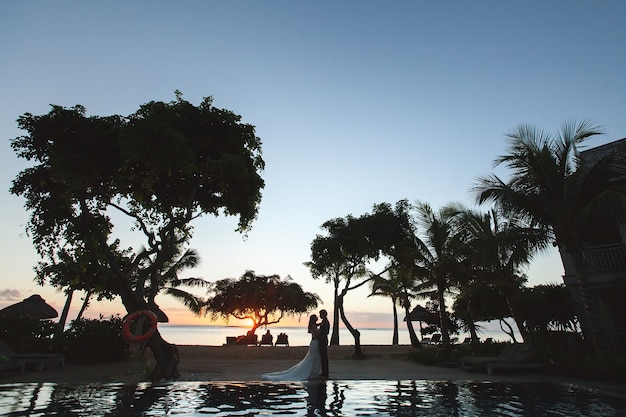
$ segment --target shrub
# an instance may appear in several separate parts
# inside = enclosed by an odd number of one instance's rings
[[[417,348],[411,348],[409,352],[411,357],[417,362],[426,365],[434,365],[441,361],[439,349],[435,347],[427,346],[429,347]]]
[[[50,320],[46,319],[39,319],[31,316],[11,317],[6,317],[2,316],[0,319],[0,340],[4,341],[18,353],[28,352],[39,353],[46,353],[53,350],[53,338],[57,324]]]
[[[446,349],[441,346],[426,346],[420,349],[411,348],[410,353],[411,357],[417,362],[426,365],[435,365],[443,362],[456,363],[460,365],[461,358],[465,356],[496,356],[505,348],[505,343],[491,343],[487,344],[481,344],[476,346],[466,345],[453,345],[450,349]]]
[[[104,319],[101,315],[99,319],[88,319],[82,318],[71,322],[69,329],[65,332],[64,337],[65,352],[70,360],[82,362],[105,362],[115,360],[119,360],[127,358],[129,352],[128,345],[121,335],[122,319],[119,315]]]
[[[609,382],[622,383],[626,383],[626,356],[623,354],[608,354],[598,355],[589,351],[579,350],[572,350],[559,358],[553,365],[551,370],[555,374],[594,379]]]

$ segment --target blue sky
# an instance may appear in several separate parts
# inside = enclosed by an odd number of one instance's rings
[[[530,123],[553,133],[567,120],[586,118],[603,127],[606,134],[588,141],[590,147],[625,137],[626,69],[626,3],[621,1],[430,2],[426,1],[321,1],[311,2],[201,1],[167,2],[24,1],[0,3],[0,137],[0,201],[2,205],[0,248],[0,308],[38,292],[60,310],[64,298],[52,289],[35,286],[32,269],[38,260],[23,227],[28,218],[21,199],[8,193],[12,180],[25,165],[14,156],[8,142],[20,134],[15,121],[22,113],[47,114],[50,105],[85,105],[90,115],[130,114],[148,100],[172,100],[177,89],[196,105],[204,96],[213,96],[215,105],[242,115],[244,122],[254,125],[263,145],[266,184],[259,216],[245,241],[235,231],[236,219],[206,218],[197,222],[192,246],[200,252],[202,263],[188,274],[213,280],[240,276],[249,268],[260,274],[290,275],[307,290],[321,294],[326,308],[331,308],[331,286],[313,280],[302,263],[309,260],[309,246],[324,221],[350,214],[358,216],[371,210],[373,203],[424,200],[436,208],[453,201],[473,204],[470,189],[477,177],[492,172],[492,161],[506,149],[504,135],[520,123]],[[366,290],[349,295],[345,306],[361,324],[392,311],[387,299],[366,299]],[[562,268],[556,251],[538,257],[529,270],[530,283],[559,282]],[[174,321],[200,323],[173,301],[160,300]],[[124,313],[119,305],[92,305],[89,315]]]

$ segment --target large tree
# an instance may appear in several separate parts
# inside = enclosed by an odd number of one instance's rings
[[[585,238],[591,225],[599,219],[610,219],[623,220],[626,212],[626,192],[623,184],[626,177],[626,166],[613,153],[582,164],[579,147],[588,138],[603,133],[588,121],[565,123],[557,134],[547,133],[529,125],[520,125],[507,135],[509,145],[506,153],[495,160],[495,166],[502,165],[510,169],[510,177],[506,182],[495,175],[480,178],[475,188],[478,203],[497,201],[505,208],[526,217],[530,224],[549,227],[562,256],[570,256],[573,262],[585,313],[580,319],[585,337],[596,350],[604,350],[598,338],[600,326],[596,317],[597,306],[589,291],[589,279],[584,260]]]
[[[306,313],[317,307],[320,299],[317,294],[306,292],[289,277],[282,279],[277,275],[257,275],[252,271],[246,271],[239,279],[227,278],[212,283],[209,289],[209,296],[204,307],[204,312],[215,318],[220,317],[227,319],[231,317],[242,320],[252,320],[251,332],[255,333],[256,329],[260,327],[278,323],[285,315],[290,316]]]
[[[330,345],[339,345],[339,320],[340,316],[355,339],[355,353],[360,353],[359,332],[349,322],[343,310],[343,304],[345,296],[350,290],[362,285],[368,280],[358,281],[367,275],[366,261],[368,251],[364,247],[357,231],[358,219],[350,215],[344,218],[336,218],[325,222],[321,227],[326,231],[326,235],[317,235],[311,245],[311,261],[304,264],[309,267],[314,280],[323,277],[327,283],[333,283],[333,321],[330,341]],[[353,280],[357,280],[357,286],[353,286]]]
[[[371,273],[367,268],[383,257],[389,260],[402,258],[413,245],[414,234],[406,200],[401,200],[393,207],[387,203],[376,204],[371,212],[358,217],[350,215],[325,222],[322,228],[326,230],[326,235],[317,235],[311,245],[311,261],[304,264],[309,267],[314,278],[324,277],[328,282],[332,281],[334,286],[334,320],[331,344],[339,344],[337,328],[339,317],[355,339],[355,356],[362,355],[360,343],[360,332],[351,325],[344,311],[344,300],[347,293],[368,283],[375,277],[384,274],[391,266],[386,267],[376,273]]]
[[[147,308],[161,314],[153,299],[165,287],[174,288],[178,283],[176,274],[171,274],[173,264],[183,256],[192,234],[192,221],[204,214],[238,216],[238,231],[246,233],[257,214],[264,182],[260,175],[264,168],[260,140],[255,134],[254,126],[241,122],[241,117],[230,111],[213,107],[211,98],[206,98],[197,106],[185,101],[177,91],[177,99],[169,103],[153,101],[143,105],[131,116],[87,116],[83,106],[68,108],[53,105],[50,113],[37,116],[27,113],[18,119],[18,126],[27,133],[11,141],[11,145],[18,157],[31,161],[33,165],[19,173],[13,183],[11,192],[24,197],[30,214],[27,230],[45,263],[58,263],[56,248],[84,249],[84,255],[110,271],[104,284],[106,289],[119,296],[128,313]],[[178,376],[176,348],[163,340],[158,331],[146,342],[157,360],[152,379],[171,378]],[[88,288],[104,281],[100,274],[87,274],[73,279],[85,280]],[[134,245],[124,246],[121,237],[132,234]]]

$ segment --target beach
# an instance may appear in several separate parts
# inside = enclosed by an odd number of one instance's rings
[[[409,351],[411,346],[362,345],[363,359],[353,359],[354,346],[329,346],[330,380],[420,380],[443,381],[504,381],[547,382],[578,385],[588,387],[593,386],[599,389],[621,390],[610,384],[553,376],[548,373],[534,372],[497,373],[492,375],[482,372],[468,372],[457,367],[422,365],[412,360]],[[305,356],[307,347],[265,346],[220,346],[178,345],[180,360],[179,366],[180,376],[179,381],[259,381],[263,373],[288,369]],[[135,383],[145,380],[146,371],[151,370],[154,364],[151,353],[146,351],[143,358],[134,358],[118,362],[95,364],[83,364],[67,363],[64,368],[47,368],[41,371],[28,370],[22,374],[6,371],[0,372],[0,384],[24,382],[40,382],[82,384],[105,383]]]

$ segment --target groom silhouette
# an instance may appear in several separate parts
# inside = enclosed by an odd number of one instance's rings
[[[319,333],[318,337],[319,349],[321,360],[321,372],[320,377],[324,378],[328,378],[329,374],[328,355],[328,337],[330,326],[329,322],[327,318],[327,311],[323,309],[319,311],[319,313],[321,320],[319,327]]]

